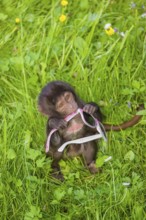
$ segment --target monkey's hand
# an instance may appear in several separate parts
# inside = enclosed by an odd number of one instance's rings
[[[49,120],[48,124],[49,122],[49,127],[55,129],[66,128],[67,127],[67,123],[64,119],[53,118],[49,119]]]
[[[96,112],[97,108],[97,107],[91,104],[87,104],[83,107],[83,111],[89,114],[93,114],[92,115]]]

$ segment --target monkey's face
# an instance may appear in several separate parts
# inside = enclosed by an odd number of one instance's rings
[[[57,98],[55,105],[55,110],[59,113],[64,116],[66,116],[72,113],[78,109],[78,105],[72,93],[70,92],[65,92]]]

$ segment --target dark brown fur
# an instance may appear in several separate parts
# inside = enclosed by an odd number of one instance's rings
[[[77,108],[81,108],[84,110],[86,119],[87,121],[89,118],[89,113],[96,117],[101,123],[103,116],[97,104],[93,102],[86,104],[77,96],[73,88],[67,83],[60,81],[54,81],[47,84],[42,90],[39,96],[38,103],[39,111],[48,116],[48,119],[46,131],[47,137],[53,127],[59,130],[54,133],[51,139],[51,144],[50,149],[47,155],[53,158],[52,162],[53,176],[60,179],[64,179],[63,178],[59,165],[59,161],[63,158],[66,158],[75,156],[80,155],[83,159],[85,165],[91,173],[97,173],[100,169],[96,168],[95,163],[97,152],[97,145],[96,141],[92,141],[81,145],[77,144],[72,144],[68,146],[66,152],[58,152],[58,149],[63,143],[72,139],[75,139],[95,134],[96,130],[88,127],[82,122],[80,115],[78,115],[67,123],[64,119],[66,116],[77,110]],[[119,125],[114,125],[104,124],[105,129],[106,131],[113,130],[118,131],[122,129],[126,129],[128,127],[132,126],[138,122],[141,116],[135,116],[132,120],[123,123]]]
[[[104,127],[106,131],[112,131],[110,130],[117,131],[124,130],[128,128],[133,126],[139,122],[142,117],[141,115],[136,115],[134,116],[128,121],[122,123],[118,125],[116,125],[104,124]],[[139,111],[143,109],[144,109],[144,105],[142,104],[138,107],[137,111]]]

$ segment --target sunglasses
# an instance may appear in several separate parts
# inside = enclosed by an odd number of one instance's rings
[[[85,112],[80,108],[78,108],[77,111],[72,113],[65,118],[65,121],[69,122],[72,119],[78,114],[80,114],[81,118],[85,125],[86,125],[91,128],[96,128],[97,132],[97,134],[92,135],[69,141],[66,142],[59,147],[58,152],[63,152],[63,151],[67,145],[72,144],[80,144],[84,143],[98,139],[103,138],[105,142],[106,140],[107,142],[107,138],[105,130],[103,124],[97,120],[94,116]],[[45,150],[47,154],[49,152],[50,144],[51,137],[53,133],[57,131],[57,129],[52,129],[48,136],[46,144],[46,148]],[[88,114],[88,121],[85,119],[87,118],[86,115]]]

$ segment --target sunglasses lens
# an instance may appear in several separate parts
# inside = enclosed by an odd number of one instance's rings
[[[85,118],[86,123],[92,126],[95,126],[96,125],[95,120],[91,115],[85,112],[83,112],[84,120]]]

